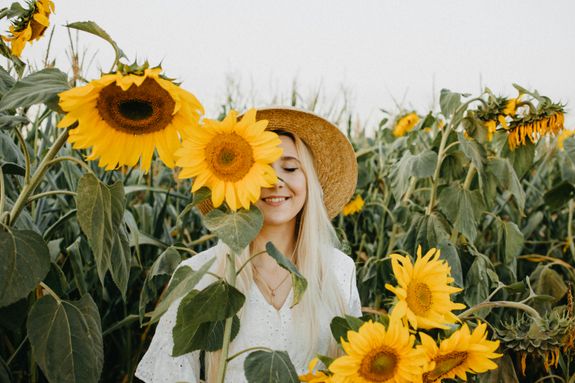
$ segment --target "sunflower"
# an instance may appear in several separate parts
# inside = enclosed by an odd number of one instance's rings
[[[409,383],[421,380],[422,368],[428,360],[421,351],[413,349],[415,338],[397,317],[391,316],[387,330],[383,324],[370,321],[363,324],[358,331],[347,331],[349,343],[342,339],[341,344],[347,355],[339,357],[330,364],[329,369],[333,374],[333,381],[340,383],[366,383],[375,382],[398,383]]]
[[[519,98],[514,98],[516,99],[511,99],[507,101],[503,110],[503,114],[506,115],[511,116],[516,114],[518,102],[520,102]]]
[[[404,135],[413,129],[420,119],[418,115],[414,111],[400,118],[393,129],[393,135],[396,137],[400,137]]]
[[[485,122],[484,121],[484,125],[487,129],[487,140],[492,142],[493,136],[496,131],[497,122],[494,120],[489,120]]]
[[[425,353],[429,361],[425,369],[423,376],[423,383],[438,383],[445,379],[451,379],[457,377],[467,382],[467,373],[481,373],[495,369],[499,366],[491,360],[503,356],[495,352],[499,346],[499,341],[493,341],[487,340],[486,328],[486,324],[479,324],[471,334],[467,324],[463,324],[461,328],[453,333],[450,337],[442,341],[438,348],[433,338],[420,331],[421,345],[417,346],[417,349]]]
[[[38,40],[43,36],[45,31],[49,25],[49,16],[54,12],[55,8],[54,3],[50,0],[39,0],[30,3],[28,8],[17,20],[13,21],[9,28],[10,36],[1,38],[11,43],[11,54],[19,58],[26,43]]]
[[[268,120],[256,121],[256,110],[252,109],[245,113],[241,120],[237,122],[237,112],[232,110],[223,121],[205,119],[203,126],[193,128],[189,136],[184,139],[182,148],[175,152],[178,158],[177,165],[183,168],[178,178],[195,178],[192,188],[192,193],[205,186],[211,190],[211,200],[214,207],[218,207],[225,201],[232,211],[236,211],[240,206],[246,209],[260,198],[261,187],[270,187],[277,182],[277,177],[270,164],[281,156],[282,149],[278,146],[281,142],[277,134],[266,130]]]
[[[414,265],[409,257],[391,253],[393,271],[399,286],[393,287],[386,283],[386,288],[393,292],[399,300],[392,310],[400,317],[408,320],[414,329],[421,328],[427,329],[436,328],[447,328],[446,324],[455,323],[459,319],[450,311],[465,308],[463,304],[450,302],[450,294],[458,292],[462,289],[448,285],[454,281],[450,276],[450,268],[446,261],[439,259],[440,253],[438,249],[432,248],[422,258],[421,253],[421,247],[418,247],[416,261]]]
[[[357,195],[356,198],[351,201],[345,205],[342,211],[343,215],[346,216],[356,213],[362,210],[362,209],[364,205],[364,201],[361,196],[362,195]]]
[[[315,383],[332,383],[332,377],[325,372],[320,370],[320,371],[313,372],[319,360],[317,357],[312,359],[308,366],[309,373],[304,375],[300,375],[299,378],[300,382]]]
[[[523,121],[519,121],[514,125],[509,127],[508,144],[510,149],[514,150],[519,146],[526,145],[527,141],[528,140],[535,144],[540,137],[549,134],[557,135],[559,133],[564,129],[564,115],[562,111],[558,111],[550,114],[551,115],[544,114],[540,116],[529,117]]]
[[[70,89],[60,94],[60,107],[68,114],[59,122],[58,127],[67,127],[78,121],[78,127],[70,130],[69,142],[77,149],[92,147],[88,160],[99,160],[99,165],[110,171],[121,165],[135,166],[141,158],[141,167],[145,172],[149,170],[154,149],[157,149],[160,158],[170,168],[175,165],[174,153],[180,146],[180,136],[185,136],[191,128],[198,125],[199,118],[204,111],[202,106],[194,96],[176,85],[160,76],[161,68],[147,68],[140,74],[106,74],[84,86]]]

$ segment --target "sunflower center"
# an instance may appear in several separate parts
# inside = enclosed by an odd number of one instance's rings
[[[234,182],[241,180],[250,170],[254,163],[252,146],[242,137],[235,133],[217,134],[206,146],[205,151],[206,160],[211,171],[216,177],[225,181]]]
[[[409,284],[407,291],[407,298],[406,300],[409,307],[416,315],[423,315],[431,308],[432,304],[432,293],[428,285],[423,283],[418,282],[414,282]]]
[[[394,351],[386,347],[382,347],[373,351],[365,356],[361,363],[359,374],[367,380],[374,382],[382,382],[386,381],[394,376],[397,367],[398,357]]]
[[[464,363],[467,358],[467,352],[453,352],[448,354],[439,356],[434,359],[436,365],[435,369],[429,372],[424,375],[424,382],[431,382],[435,381],[439,379],[450,372],[457,367]]]
[[[122,132],[135,135],[144,134],[162,130],[172,122],[175,102],[169,92],[160,86],[154,79],[146,78],[140,86],[133,85],[125,91],[114,83],[102,88],[97,101],[97,107],[100,117],[113,128]]]

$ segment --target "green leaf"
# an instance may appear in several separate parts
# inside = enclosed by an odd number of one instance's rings
[[[393,165],[390,176],[392,181],[392,191],[396,200],[400,200],[407,190],[409,183],[410,177],[423,178],[429,177],[433,175],[437,161],[437,153],[431,150],[427,150],[416,155],[411,154],[409,151],[406,151],[398,162]]]
[[[296,371],[286,351],[254,351],[248,355],[244,362],[245,375],[247,379],[248,383],[298,383],[299,379]]]
[[[114,50],[116,55],[116,59],[125,58],[126,56],[116,43],[107,32],[102,29],[99,25],[92,21],[87,21],[83,22],[76,22],[66,25],[66,27],[79,30],[90,33],[99,37],[110,43]]]
[[[0,67],[0,98],[2,98],[5,93],[15,84],[16,80],[1,66]]]
[[[269,255],[283,268],[290,272],[292,280],[293,292],[294,290],[292,305],[289,307],[291,308],[298,304],[305,291],[307,287],[307,280],[300,273],[292,262],[287,258],[274,246],[272,242],[268,242],[266,245],[266,250]]]
[[[422,178],[431,177],[434,173],[438,157],[436,152],[431,150],[427,150],[420,153],[413,158],[411,167],[412,173],[416,178]]]
[[[58,101],[58,94],[70,88],[69,87],[66,74],[55,68],[47,68],[31,74],[23,79],[16,82],[11,89],[6,92],[0,101],[0,111],[4,111],[21,107],[27,107],[35,104],[42,103],[48,104],[51,106]]]
[[[57,300],[48,294],[36,302],[30,311],[27,323],[27,330],[35,361],[39,365],[47,379],[51,382],[68,383],[98,383],[103,364],[103,350],[102,333],[98,308],[89,294],[76,301]]]
[[[505,264],[510,265],[514,264],[516,261],[516,257],[520,255],[523,248],[524,242],[523,234],[515,223],[498,219],[499,226],[498,237],[498,243],[500,247],[499,251],[505,261]]]
[[[481,254],[475,254],[475,259],[465,277],[464,299],[467,305],[470,307],[482,302],[488,297],[492,285],[497,283],[496,274],[492,263],[488,258]]]
[[[447,89],[442,89],[440,93],[440,103],[441,113],[447,118],[454,114],[457,109],[461,104],[461,94],[459,93],[452,92]]]
[[[512,165],[519,179],[523,178],[527,171],[533,167],[533,162],[535,154],[536,145],[532,143],[528,140],[526,144],[520,146],[513,151],[509,149],[509,145],[504,145],[502,151],[501,156],[504,158],[508,158]]]
[[[484,374],[485,379],[483,381],[486,383],[519,383],[518,379],[513,362],[509,354],[503,354],[502,358],[495,359],[494,361],[497,365],[497,368],[489,371]]]
[[[347,315],[343,317],[334,317],[330,324],[330,328],[333,336],[335,340],[339,343],[341,343],[341,339],[348,341],[347,335],[348,331],[358,331],[363,324],[363,320]]]
[[[78,221],[82,230],[86,236],[93,252],[99,277],[102,284],[106,273],[109,269],[115,283],[124,297],[127,289],[127,284],[131,259],[129,244],[123,223],[124,205],[125,201],[123,187],[120,181],[109,187],[102,183],[93,174],[84,174],[78,183],[76,200]]]
[[[205,263],[196,271],[187,266],[180,266],[175,272],[163,298],[151,314],[151,319],[147,324],[155,323],[168,309],[174,301],[182,297],[191,291],[207,272],[215,261],[215,257]]]
[[[404,248],[412,254],[416,254],[418,246],[421,246],[424,251],[433,247],[437,247],[440,242],[449,238],[449,228],[448,224],[443,217],[434,212],[429,215],[414,215],[411,225],[404,241]]]
[[[460,144],[460,148],[465,155],[474,165],[477,169],[479,173],[481,173],[485,164],[487,161],[487,155],[484,147],[476,140],[469,140],[464,137],[463,133],[458,133],[458,140]]]
[[[536,271],[533,272],[531,276],[533,289],[538,295],[545,295],[553,297],[554,302],[557,302],[562,299],[569,289],[563,280],[562,276],[554,270],[549,267],[538,267]]]
[[[230,247],[234,254],[240,254],[258,234],[263,224],[263,215],[255,206],[251,206],[249,210],[241,209],[235,212],[225,213],[219,209],[215,209],[211,211],[203,217],[204,225],[211,231],[217,234],[220,239]]]
[[[170,247],[160,254],[148,271],[140,293],[139,304],[139,310],[140,324],[143,322],[146,306],[149,302],[157,296],[157,289],[154,282],[162,276],[171,276],[178,266],[181,261],[181,257],[177,250],[171,247]]]
[[[563,181],[544,194],[544,198],[545,204],[550,210],[557,210],[563,207],[570,199],[575,198],[575,186],[568,182]]]
[[[210,322],[203,322],[193,331],[193,335],[186,352],[189,352],[197,350],[204,350],[210,352],[218,351],[222,348],[225,328],[225,320]],[[232,321],[231,341],[233,341],[239,332],[240,326],[240,321],[238,316],[234,314]]]
[[[451,271],[451,276],[454,280],[456,285],[459,287],[464,287],[462,268],[460,258],[457,251],[457,247],[452,243],[448,240],[443,240],[437,246],[440,251],[440,259],[446,260],[450,267]]]
[[[523,213],[526,199],[525,192],[516,173],[508,159],[494,158],[488,162],[488,171],[495,175],[499,186],[503,190],[509,190],[514,197],[521,213]]]
[[[29,292],[33,290],[36,285],[44,279],[50,268],[50,260],[49,249],[41,236],[33,231],[25,230],[13,230],[7,232],[0,229],[0,307],[6,306],[19,300],[27,296]]]
[[[467,237],[473,243],[477,235],[477,224],[484,208],[482,199],[480,193],[476,190],[472,191],[464,189],[459,185],[455,185],[444,188],[438,197],[439,208],[453,224],[454,228]]]
[[[179,356],[198,349],[198,345],[193,342],[199,339],[196,334],[200,325],[205,322],[211,322],[222,321],[235,315],[243,305],[245,301],[245,296],[238,290],[224,281],[217,281],[207,287],[199,292],[194,290],[183,298],[178,307],[176,323],[173,330],[174,346],[172,352],[172,356]]]

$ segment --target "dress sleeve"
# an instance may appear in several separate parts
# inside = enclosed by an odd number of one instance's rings
[[[171,357],[173,347],[172,330],[176,323],[177,309],[181,300],[177,300],[172,304],[168,310],[161,318],[157,326],[155,334],[147,351],[138,366],[135,374],[138,378],[147,383],[173,383],[177,382],[198,383],[200,374],[199,351],[192,352],[178,357]]]

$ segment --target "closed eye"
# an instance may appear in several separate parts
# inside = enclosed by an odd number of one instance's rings
[[[284,167],[283,170],[287,172],[293,172],[299,169],[296,167]]]

